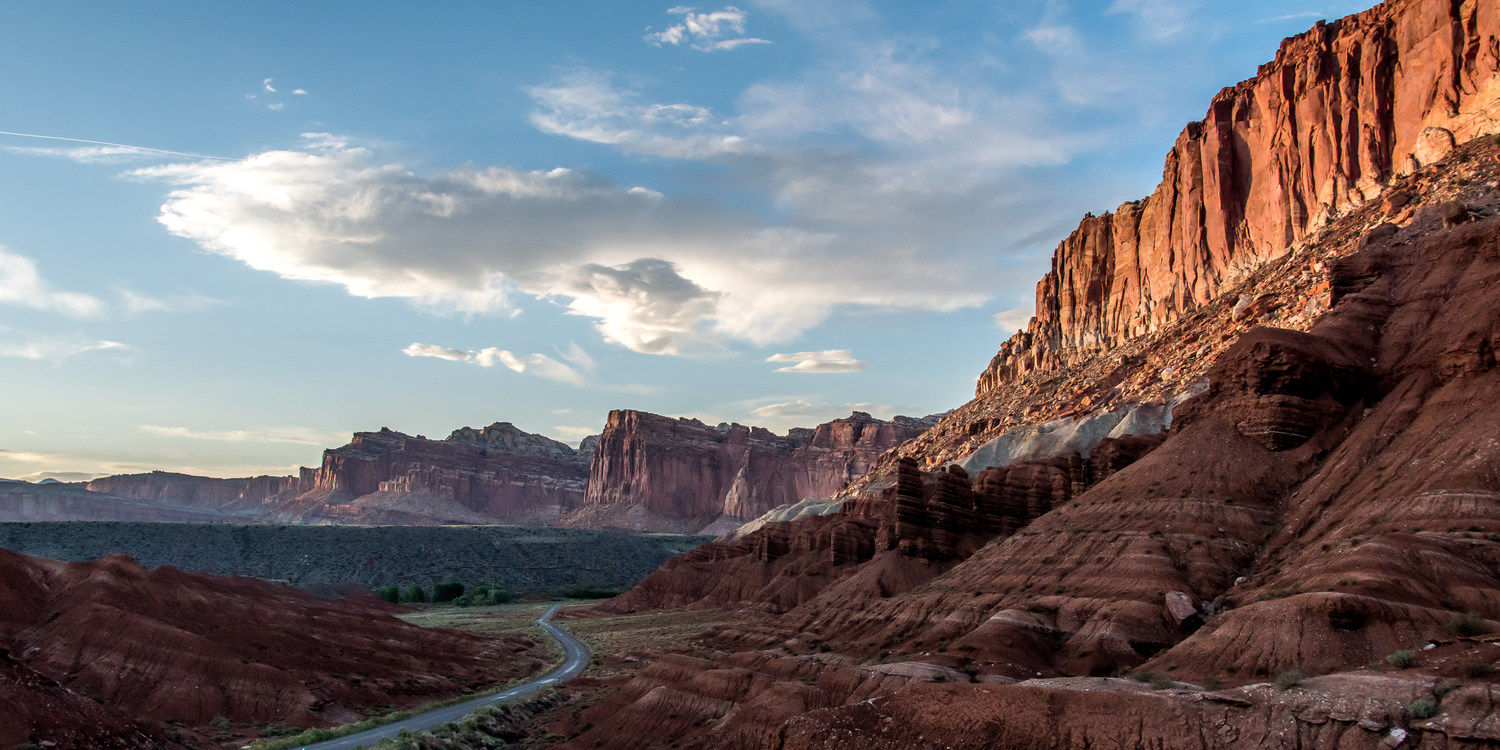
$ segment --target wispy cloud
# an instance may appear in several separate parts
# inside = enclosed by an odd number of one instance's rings
[[[87,294],[58,290],[41,277],[35,261],[12,251],[0,245],[0,303],[27,307],[74,317],[98,317],[104,310],[104,305],[99,299]]]
[[[413,343],[401,351],[409,357],[426,357],[466,363],[484,367],[491,367],[498,364],[518,373],[528,372],[539,377],[578,386],[585,385],[585,377],[580,370],[545,354],[518,355],[510,351],[492,347],[476,350],[467,350],[420,343]],[[576,344],[572,344],[569,351],[561,355],[575,362],[586,362],[588,367],[592,367],[592,361]]]
[[[569,443],[576,447],[583,438],[599,434],[603,427],[565,426],[558,425],[552,428],[554,434],[557,438]]]
[[[993,319],[996,326],[1008,332],[1023,330],[1029,325],[1030,320],[1033,316],[1033,310],[1018,308],[1002,311],[995,314]]]
[[[867,363],[854,358],[850,349],[790,353],[777,353],[764,361],[774,363],[795,363],[785,367],[777,368],[774,372],[803,373],[846,373],[866,370]]]
[[[1255,22],[1259,24],[1293,21],[1300,21],[1310,19],[1324,19],[1329,15],[1322,11],[1313,10],[1305,11],[1260,19]]]
[[[1105,10],[1106,14],[1128,14],[1135,17],[1138,31],[1146,38],[1159,42],[1170,41],[1190,29],[1192,14],[1200,4],[1200,0],[1116,0]]]
[[[668,15],[682,15],[684,20],[661,31],[648,31],[644,38],[647,42],[659,47],[688,45],[692,49],[705,52],[726,51],[748,44],[770,44],[769,40],[745,36],[747,13],[733,6],[728,6],[721,10],[703,13],[697,12],[695,8],[678,6],[667,10]]]
[[[83,162],[102,162],[117,161],[137,157],[185,157],[198,159],[225,160],[229,158],[195,153],[160,149],[102,141],[67,137],[6,131],[0,131],[0,136],[6,136],[62,142],[85,144],[85,148],[32,148],[6,147],[8,151],[67,158]]]
[[[156,470],[166,470],[201,476],[224,477],[243,477],[263,475],[284,475],[297,471],[295,466],[166,464],[158,462],[148,463],[82,454],[5,450],[0,448],[0,476],[35,482],[49,477],[63,481],[84,481],[103,476],[140,473]]]
[[[271,428],[255,430],[201,430],[178,426],[144,425],[138,428],[141,434],[158,438],[239,443],[284,443],[314,446],[330,446],[347,439],[343,433],[333,433],[300,427]]]
[[[541,131],[585,141],[616,146],[633,153],[684,159],[702,159],[745,151],[744,141],[728,127],[727,122],[708,108],[683,102],[652,103],[644,100],[638,91],[616,87],[612,74],[588,69],[574,69],[543,85],[531,88],[529,92],[539,108],[530,115],[531,123]]]
[[[277,89],[272,86],[273,78],[265,78],[262,83],[263,89],[266,92],[272,93],[276,93]]]
[[[45,336],[33,338],[23,342],[0,342],[0,356],[58,363],[78,355],[93,351],[127,350],[131,349],[126,344],[114,341],[93,339],[80,336]]]
[[[160,298],[138,293],[127,289],[117,289],[116,293],[120,298],[120,304],[124,311],[131,314],[150,312],[164,312],[168,313],[201,311],[209,308],[228,304],[226,301],[196,293],[167,295]]]
[[[781,433],[792,427],[812,427],[831,420],[846,417],[856,411],[869,413],[878,418],[888,418],[895,413],[895,408],[889,405],[865,402],[838,404],[797,399],[766,404],[750,409],[755,424]]]

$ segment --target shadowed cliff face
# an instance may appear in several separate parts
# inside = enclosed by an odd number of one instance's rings
[[[1257,77],[1217,94],[1204,120],[1187,125],[1167,157],[1162,182],[1151,196],[1103,216],[1087,218],[1056,250],[1052,269],[1037,286],[1035,319],[1003,345],[977,383],[977,397],[1030,373],[1059,370],[1161,328],[1220,295],[1228,284],[1283,253],[1353,207],[1377,195],[1393,175],[1412,172],[1441,158],[1456,144],[1500,128],[1500,51],[1493,42],[1500,29],[1500,8],[1477,0],[1401,0],[1325,25],[1285,41],[1273,62],[1261,67]]]
[[[565,524],[590,527],[619,526],[644,530],[697,530],[722,517],[744,521],[801,499],[832,496],[869,469],[883,453],[924,431],[931,423],[902,417],[888,422],[860,413],[781,437],[761,428],[730,424],[711,427],[693,419],[676,419],[643,412],[622,410],[611,412],[591,464],[585,508],[565,520]]]

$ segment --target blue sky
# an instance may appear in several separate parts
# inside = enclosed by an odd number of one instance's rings
[[[0,13],[0,378],[8,398],[0,423],[0,477],[73,477],[159,468],[222,476],[288,472],[359,430],[391,428],[440,438],[459,426],[505,421],[570,443],[600,428],[612,407],[762,425],[780,432],[866,409],[882,417],[939,412],[962,405],[997,346],[1026,318],[1052,250],[1086,211],[1100,213],[1151,191],[1175,135],[1219,89],[1252,75],[1284,37],[1370,4],[1150,0],[890,3],[747,0],[731,6],[624,2],[478,3],[8,3]]]

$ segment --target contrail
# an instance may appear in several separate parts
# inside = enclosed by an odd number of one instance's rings
[[[232,161],[232,158],[194,153],[167,150],[94,140],[5,131],[0,131],[0,135],[4,135],[78,143],[124,148],[139,151],[167,155],[216,160]]]

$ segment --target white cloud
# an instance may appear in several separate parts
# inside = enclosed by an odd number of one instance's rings
[[[562,440],[576,447],[583,438],[599,434],[602,428],[598,427],[568,426],[563,426],[559,425],[552,428],[555,435]]]
[[[337,444],[348,438],[342,433],[333,433],[300,427],[271,428],[256,430],[226,430],[222,431],[200,430],[178,426],[142,425],[138,430],[142,434],[158,438],[240,443],[284,443],[315,446],[325,446]]]
[[[1198,0],[1116,0],[1105,10],[1106,14],[1129,14],[1135,16],[1139,30],[1144,37],[1159,42],[1169,41],[1179,36],[1189,28],[1192,14],[1199,4]]]
[[[306,90],[299,88],[292,90],[292,95],[307,95],[308,93]]]
[[[788,339],[820,322],[839,306],[857,305],[888,309],[950,310],[982,304],[998,288],[997,272],[985,267],[982,254],[958,274],[919,239],[870,227],[847,234],[758,225],[759,219],[728,214],[697,198],[679,198],[625,188],[591,173],[562,169],[526,172],[499,167],[466,167],[424,175],[328,135],[313,135],[304,149],[263,152],[238,161],[164,165],[133,170],[137,178],[166,180],[174,185],[158,219],[169,231],[212,251],[289,279],[338,284],[354,296],[403,298],[432,313],[505,313],[515,293],[560,301],[572,313],[594,318],[603,337],[639,352],[665,354],[718,351],[730,338],[762,344]]]
[[[42,278],[33,260],[0,246],[0,303],[23,306],[73,317],[98,317],[104,310],[104,305],[99,299],[87,294],[58,290]]]
[[[790,401],[771,403],[750,409],[750,413],[755,417],[755,424],[779,432],[795,427],[811,427],[839,418],[847,417],[854,411],[867,412],[878,418],[887,419],[895,413],[895,408],[888,405],[864,402],[835,404],[798,399]]]
[[[615,87],[611,74],[587,69],[577,69],[564,74],[548,84],[531,88],[529,92],[539,108],[530,115],[531,124],[545,132],[591,142],[617,146],[629,152],[672,158],[704,159],[744,151],[742,139],[724,126],[724,121],[707,108],[682,102],[647,103],[637,91]]]
[[[680,6],[671,8],[666,12],[671,15],[683,15],[683,21],[658,32],[648,32],[644,37],[647,42],[659,47],[664,45],[679,46],[685,43],[695,50],[709,52],[730,50],[746,44],[770,44],[768,40],[745,36],[747,13],[732,5],[718,11],[699,13],[693,8]]]
[[[491,367],[499,364],[517,373],[529,372],[543,378],[580,386],[585,384],[585,378],[579,370],[545,354],[517,355],[507,350],[491,347],[478,350],[465,350],[420,343],[413,343],[401,351],[409,357],[428,357],[467,363],[483,367]],[[566,356],[576,362],[584,361],[592,368],[592,361],[575,344]]]
[[[21,343],[8,343],[0,342],[0,356],[21,358],[36,361],[60,362],[77,355],[95,351],[126,350],[130,348],[125,344],[113,341],[90,339],[78,336],[50,336],[34,338]]]
[[[994,321],[995,325],[1008,333],[1026,329],[1033,315],[1033,310],[1021,308],[1007,310],[994,314]]]
[[[764,361],[774,363],[796,363],[785,367],[778,368],[774,372],[805,373],[845,373],[865,370],[867,363],[854,358],[850,349],[789,353],[777,353]]]
[[[138,293],[127,289],[116,289],[121,305],[125,312],[132,314],[147,312],[193,312],[227,304],[227,302],[200,294],[194,293],[155,297]]]
[[[471,351],[435,345],[416,343],[415,342],[401,351],[409,357],[426,357],[443,359],[451,361],[466,362],[474,361],[475,353]]]
[[[267,108],[272,111],[277,111],[283,109],[285,105],[281,102],[272,102],[267,104]]]
[[[151,464],[85,455],[25,451],[11,451],[0,449],[0,475],[32,482],[51,477],[63,481],[84,481],[102,476],[141,473],[156,470],[174,471],[193,475],[217,477],[243,477],[265,475],[284,475],[297,472],[296,466],[162,464],[155,458]],[[342,436],[338,440],[348,439]]]
[[[276,93],[278,90],[271,85],[273,78],[267,78],[263,80],[263,89],[265,92]]]

